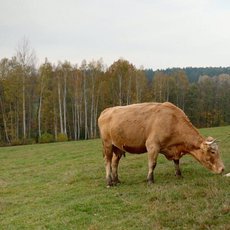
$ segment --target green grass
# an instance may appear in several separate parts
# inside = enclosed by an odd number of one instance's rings
[[[105,177],[104,162],[102,156],[101,140],[95,140],[10,147],[0,148],[0,229],[87,229],[91,230],[104,229],[215,229],[230,229],[230,178],[212,174],[189,156],[182,157],[181,166],[184,179],[177,179],[174,175],[174,168],[172,162],[168,161],[161,155],[158,159],[158,164],[155,171],[155,184],[148,187],[145,180],[147,175],[147,154],[139,155],[126,154],[126,158],[122,159],[120,165],[120,178],[123,182],[119,186],[107,189],[105,183]],[[222,158],[225,164],[226,172],[230,172],[230,126],[218,128],[202,129],[201,132],[206,136],[210,135],[217,138],[222,152]]]

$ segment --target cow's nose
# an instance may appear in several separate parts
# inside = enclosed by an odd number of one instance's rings
[[[222,174],[224,171],[224,166],[219,166],[216,170],[215,172],[218,174]]]
[[[221,168],[220,168],[219,172],[221,175],[224,171],[224,167],[223,167]]]

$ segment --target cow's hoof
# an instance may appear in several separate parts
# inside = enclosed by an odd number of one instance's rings
[[[112,182],[109,183],[108,182],[106,187],[109,188],[113,187],[114,185],[114,183]]]
[[[113,185],[115,186],[120,184],[122,182],[118,179],[117,179],[113,181]]]
[[[154,184],[154,181],[152,180],[148,180],[147,182],[148,186],[150,186]]]
[[[117,178],[117,183],[120,184],[122,182],[118,179]]]
[[[113,181],[112,180],[108,180],[106,184],[107,184],[107,188],[114,186],[113,185]]]
[[[179,179],[183,179],[183,176],[180,174],[181,175],[175,174],[176,178]]]

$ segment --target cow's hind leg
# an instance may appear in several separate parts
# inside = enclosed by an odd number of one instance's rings
[[[177,178],[182,178],[181,170],[180,169],[179,164],[179,160],[172,160],[174,161],[175,171],[175,176],[179,177]]]
[[[157,146],[153,145],[149,144],[151,145],[147,145],[148,157],[148,172],[147,181],[149,185],[154,183],[154,170],[156,166],[157,162],[158,152],[159,154],[159,148],[158,150]]]
[[[112,149],[112,144],[111,144],[104,142],[103,143],[103,153],[105,161],[106,177],[107,188],[108,187],[109,187],[113,185],[112,181],[111,170],[112,172],[111,167],[113,154]]]
[[[114,155],[113,153],[112,164],[112,180],[114,185],[117,185],[115,184],[120,183],[120,181],[118,177],[118,168],[119,162],[123,154],[124,156],[125,152],[121,150],[114,146],[113,147],[113,151]]]

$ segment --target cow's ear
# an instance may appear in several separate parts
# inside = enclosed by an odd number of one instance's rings
[[[213,137],[208,137],[205,141],[206,145],[207,143],[208,149],[209,151],[210,149],[212,153],[213,151],[213,153],[217,151],[218,151],[218,146],[216,142],[216,139],[212,138]]]
[[[216,153],[218,150],[218,145],[215,141],[214,143],[212,143],[210,147],[211,147],[211,151],[212,153]]]

